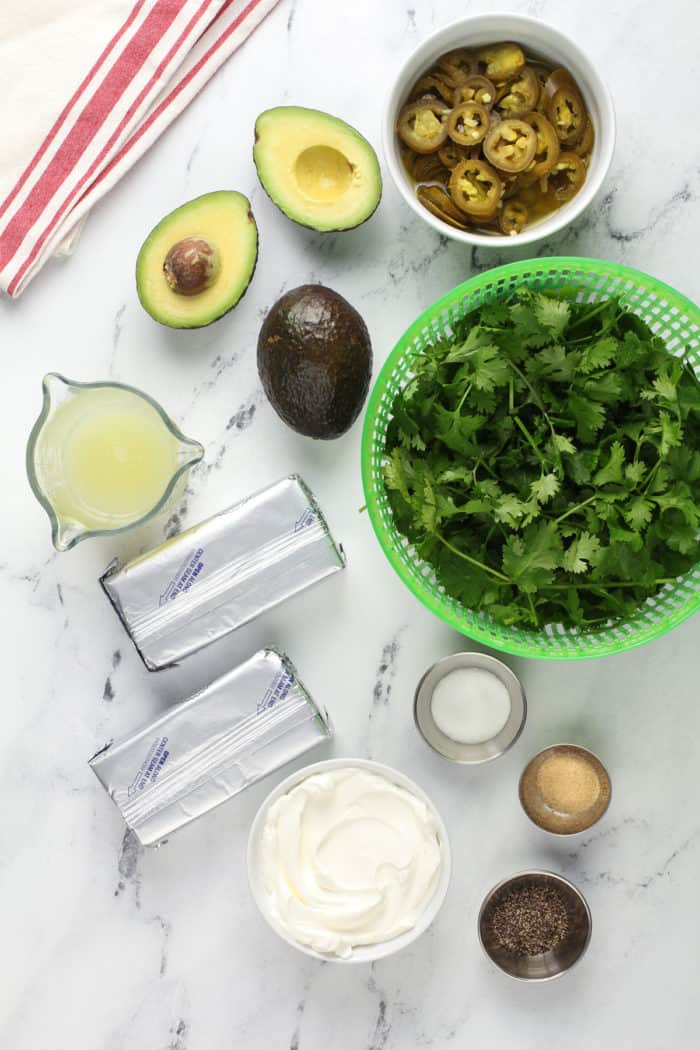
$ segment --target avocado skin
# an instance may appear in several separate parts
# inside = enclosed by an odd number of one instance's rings
[[[346,432],[357,419],[368,393],[372,366],[372,352],[369,334],[361,315],[339,294],[321,285],[304,285],[285,294],[271,308],[259,333],[257,357],[259,374],[267,397],[280,418],[292,429],[305,436],[326,440],[337,438]]]

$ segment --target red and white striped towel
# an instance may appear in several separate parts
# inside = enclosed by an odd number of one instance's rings
[[[68,250],[83,217],[151,145],[233,51],[245,40],[279,0],[4,0],[0,30],[0,97],[9,113],[0,120],[3,139],[0,160],[0,288],[14,298],[20,294],[52,254]]]

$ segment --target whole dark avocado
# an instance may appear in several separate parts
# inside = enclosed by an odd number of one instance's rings
[[[271,308],[259,333],[257,357],[259,374],[266,394],[276,412],[287,425],[298,433],[317,439],[334,439],[345,433],[358,417],[367,395],[372,370],[372,352],[369,334],[362,317],[341,295],[321,285],[304,285],[285,294]]]

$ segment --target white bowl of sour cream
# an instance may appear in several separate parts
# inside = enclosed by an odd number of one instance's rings
[[[334,759],[310,765],[288,777],[269,794],[254,819],[248,842],[248,875],[252,895],[263,917],[283,940],[306,954],[321,960],[349,963],[371,962],[398,952],[418,938],[434,920],[444,900],[450,879],[451,857],[446,827],[429,798],[410,778],[384,764],[362,759]]]

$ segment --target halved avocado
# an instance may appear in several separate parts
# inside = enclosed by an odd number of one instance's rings
[[[164,217],[150,233],[139,252],[136,264],[136,280],[138,296],[144,308],[157,322],[175,328],[197,328],[213,323],[234,307],[247,289],[256,265],[258,250],[258,232],[248,199],[236,191],[216,191],[193,199]]]
[[[320,111],[299,107],[278,107],[261,113],[255,124],[254,162],[263,188],[279,209],[293,221],[320,232],[340,231],[356,227],[369,218],[379,204],[382,186],[380,167],[374,149],[360,133],[340,119]]]

